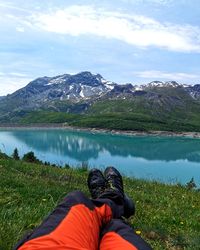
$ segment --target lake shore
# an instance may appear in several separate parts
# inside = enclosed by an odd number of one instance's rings
[[[13,124],[15,125],[10,125],[0,124],[0,129],[64,129],[74,131],[79,131],[95,133],[100,133],[107,134],[107,133],[115,135],[137,136],[153,136],[157,137],[161,136],[170,137],[181,137],[196,138],[200,138],[200,132],[184,132],[160,131],[139,131],[125,130],[127,131],[111,129],[91,128],[79,127],[64,125],[66,124],[37,124],[23,125],[19,125]]]

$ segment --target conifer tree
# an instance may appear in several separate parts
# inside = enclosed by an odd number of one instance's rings
[[[15,148],[12,156],[14,158],[12,159],[19,160],[20,160],[19,153],[18,155],[18,150],[19,149]]]

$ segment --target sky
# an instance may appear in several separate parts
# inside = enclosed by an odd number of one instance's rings
[[[119,83],[143,84],[154,80],[167,81],[174,80],[180,83],[189,84],[200,84],[200,0],[194,0],[76,0],[0,0],[0,96],[11,93],[24,86],[36,78],[46,76],[54,76],[67,73],[74,74],[84,71],[101,74],[105,79]]]

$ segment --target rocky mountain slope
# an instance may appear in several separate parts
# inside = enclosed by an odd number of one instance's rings
[[[41,77],[31,82],[23,88],[6,97],[0,98],[0,119],[1,123],[8,122],[18,122],[32,112],[57,112],[77,114],[84,116],[106,115],[108,118],[117,115],[120,117],[129,116],[140,117],[145,122],[147,118],[162,122],[172,118],[172,120],[180,120],[185,122],[191,120],[195,120],[195,127],[200,119],[200,84],[194,85],[186,85],[180,84],[174,81],[166,82],[155,81],[145,85],[119,84],[105,80],[100,74],[93,74],[89,72],[82,72],[74,75],[66,74],[53,77]]]

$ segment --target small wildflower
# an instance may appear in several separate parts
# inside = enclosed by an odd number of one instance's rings
[[[195,208],[194,204],[193,206],[192,204],[192,208]]]
[[[48,199],[42,199],[42,201],[46,201]]]
[[[138,199],[136,202],[137,203],[139,203]]]
[[[182,221],[179,223],[182,225],[185,223]]]
[[[141,235],[141,231],[140,230],[136,230],[135,232],[137,235]]]

